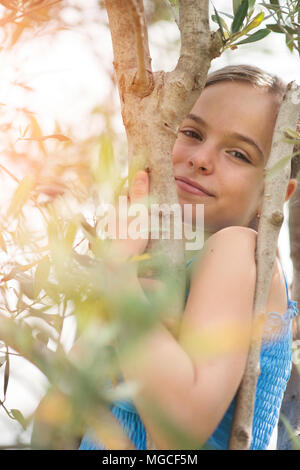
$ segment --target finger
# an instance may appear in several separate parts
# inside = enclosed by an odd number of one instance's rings
[[[128,187],[123,187],[119,194],[117,195],[122,196],[127,196],[128,200],[129,198],[129,191]]]
[[[138,171],[135,175],[132,182],[130,190],[130,202],[133,203],[141,202],[144,198],[148,196],[149,190],[149,181],[148,174],[147,172],[142,170],[143,171]]]

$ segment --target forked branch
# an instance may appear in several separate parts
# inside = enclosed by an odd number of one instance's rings
[[[181,40],[181,46],[180,55],[175,70],[167,74],[164,104],[165,110],[168,111],[168,125],[176,132],[178,127],[181,123],[192,107],[204,86],[207,77],[207,73],[212,59],[220,55],[221,46],[220,37],[215,33],[210,31],[209,20],[209,7],[208,0],[179,0],[179,25]]]

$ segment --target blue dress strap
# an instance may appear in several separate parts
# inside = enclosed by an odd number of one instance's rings
[[[186,263],[186,268],[188,268],[195,258],[197,256],[193,256],[193,257],[189,259]]]
[[[289,296],[289,292],[288,287],[286,276],[283,269],[281,267],[284,278],[286,290],[287,300],[287,305],[288,307],[286,312],[286,316],[290,319],[294,318],[299,312],[298,307],[297,309],[298,302],[293,300],[290,300]]]
[[[283,270],[282,270],[284,278],[286,290],[287,300],[288,306],[290,302],[289,296],[288,287],[288,286],[285,274]]]

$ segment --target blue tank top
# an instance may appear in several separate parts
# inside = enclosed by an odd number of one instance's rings
[[[258,378],[257,384],[253,418],[251,450],[263,450],[267,448],[273,431],[278,421],[282,400],[290,375],[292,363],[292,319],[298,314],[297,302],[289,299],[287,282],[284,275],[285,280],[287,299],[287,309],[284,315],[275,312],[271,312],[267,314],[262,340],[260,359],[260,366],[261,372]],[[137,450],[146,450],[146,434],[144,426],[132,401],[116,401],[111,407],[112,412],[119,422]],[[203,448],[218,450],[227,450],[234,409],[236,400],[235,396],[218,426],[206,443]],[[89,430],[82,439],[79,450],[106,450],[105,445],[93,436],[93,431]],[[189,268],[193,258],[185,265]],[[189,291],[187,287],[186,299]]]

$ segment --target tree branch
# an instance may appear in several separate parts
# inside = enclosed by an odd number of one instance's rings
[[[208,35],[210,34],[208,8],[208,0],[180,0],[179,5],[179,25],[181,36],[181,48],[179,60],[176,68],[189,72],[194,71],[197,67],[197,61],[194,59],[201,54],[200,53],[208,55],[210,46],[208,39]]]
[[[137,2],[137,0],[129,0],[129,5],[131,9],[134,25],[136,40],[137,64],[137,74],[133,84],[134,88],[139,96],[143,97],[148,95],[152,90],[154,85],[152,75],[151,69],[147,70],[146,66],[146,62],[147,54],[149,57],[148,43],[145,44],[145,34],[147,31],[145,24],[145,18],[143,12],[141,8],[142,4]],[[147,48],[147,52],[146,54],[145,45]]]
[[[148,41],[148,37],[144,13],[143,0],[131,0],[124,2],[124,0],[106,0],[105,2],[109,20],[109,24],[112,37],[114,56],[114,64],[116,72],[121,100],[124,94],[131,91],[141,97],[147,96],[153,90],[153,81]]]
[[[167,7],[171,10],[174,20],[178,27],[179,29],[179,18],[175,9],[172,4],[171,4],[169,0],[164,0],[165,3]]]
[[[300,167],[299,169],[298,174],[298,186],[290,201],[289,206],[289,220],[290,242],[291,248],[290,246],[291,257],[293,265],[293,269],[292,298],[299,302],[300,306],[300,180],[299,182]],[[299,317],[296,319],[297,325],[297,329],[295,337],[300,340],[300,322]],[[297,127],[297,133],[300,134],[300,115],[299,117]],[[300,145],[295,145],[294,152],[300,151]],[[300,165],[300,155],[298,155],[295,157],[298,163],[298,168]]]
[[[257,277],[254,301],[254,309],[253,332],[245,373],[241,383],[235,408],[229,445],[229,449],[246,450],[250,447],[252,436],[252,423],[257,379],[260,373],[259,363],[262,334],[265,320],[265,315],[276,251],[278,237],[283,219],[283,207],[287,186],[290,176],[290,160],[283,170],[275,172],[270,172],[265,184],[265,189],[262,213],[258,230],[256,254],[257,266]],[[300,110],[298,105],[294,103],[292,98],[293,94],[292,83],[289,83],[279,111],[273,136],[272,147],[266,170],[270,170],[285,156],[291,153],[291,145],[282,141],[282,133],[285,128],[295,129]]]
[[[18,19],[25,17],[40,10],[44,8],[49,8],[61,2],[63,0],[53,0],[53,1],[47,4],[42,4],[44,3],[35,6],[31,8],[26,9],[21,13],[16,13],[18,14],[12,13],[5,17],[1,19],[0,20],[0,26],[3,26],[9,23],[11,23]]]
[[[300,57],[300,30],[299,32],[300,27],[298,30],[298,53]],[[300,0],[298,3],[298,25],[300,25]]]
[[[298,360],[299,362],[300,327],[299,316],[294,319],[293,339],[296,347],[295,352],[295,360],[292,366],[291,374],[284,397],[280,411],[288,420],[296,435],[300,435],[300,378]],[[293,268],[293,278],[291,294],[292,299],[298,302],[300,306],[300,187],[298,181],[298,186],[295,192],[292,196],[289,202],[289,223],[290,245],[290,252]],[[293,443],[290,435],[283,422],[279,421],[278,428],[277,450],[293,450]],[[297,132],[300,133],[300,118],[298,119]],[[295,145],[294,152],[299,151],[300,145]],[[295,158],[300,159],[300,155]]]
[[[179,26],[181,37],[181,46],[180,55],[175,70],[166,75],[166,92],[164,98],[163,105],[167,114],[168,126],[176,133],[179,126],[192,107],[203,88],[207,77],[207,73],[212,59],[219,56],[222,44],[219,35],[210,31],[209,22],[209,13],[208,0],[179,0]]]

